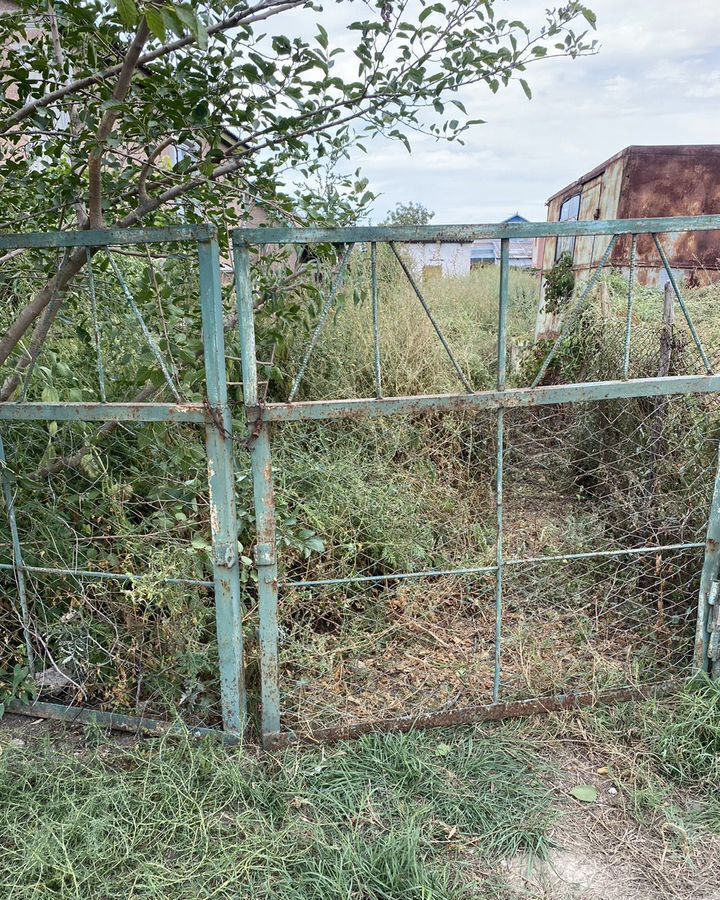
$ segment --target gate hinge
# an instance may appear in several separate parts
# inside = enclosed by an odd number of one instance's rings
[[[274,543],[258,543],[255,548],[254,552],[255,560],[257,566],[266,566],[273,565],[276,560],[275,546]]]

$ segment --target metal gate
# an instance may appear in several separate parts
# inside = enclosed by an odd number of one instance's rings
[[[475,226],[375,227],[300,230],[283,228],[241,229],[233,233],[236,285],[241,330],[244,396],[255,485],[262,735],[265,746],[278,747],[292,739],[331,740],[375,730],[398,730],[463,723],[621,700],[665,691],[689,672],[708,669],[708,653],[716,655],[715,603],[720,517],[716,443],[712,406],[720,385],[662,243],[662,235],[719,228],[720,217]],[[363,418],[457,414],[464,411],[494,419],[494,492],[495,548],[492,562],[440,570],[418,570],[322,579],[291,578],[278,569],[271,433],[292,423],[333,423]],[[389,587],[415,579],[485,579],[494,609],[491,694],[468,704],[446,704],[440,710],[420,706],[400,716],[377,715],[317,728],[291,719],[289,729],[283,729],[283,682],[277,607],[286,591],[338,591],[349,584]],[[558,434],[575,427],[577,409],[593,410],[587,435],[602,422],[607,434],[599,436],[610,452],[619,432],[608,426],[634,402],[644,404],[646,420],[638,424],[647,473],[639,460],[627,483],[642,478],[649,505],[660,488],[657,470],[659,448],[667,445],[666,418],[672,404],[691,404],[700,417],[674,448],[672,466],[683,468],[683,443],[700,426],[704,446],[703,491],[690,497],[690,506],[700,501],[710,517],[702,516],[702,534],[687,525],[693,510],[686,511],[666,529],[651,535],[640,525],[615,529],[626,539],[601,541],[600,549],[537,554],[508,547],[508,500],[514,489],[512,471],[517,454],[533,457],[532,435],[545,428],[546,454],[552,455]],[[258,389],[250,251],[268,245],[292,245],[296,250],[322,244],[337,248],[336,273],[285,402],[260,402]],[[476,391],[460,364],[401,248],[412,243],[473,241],[480,238],[498,240],[501,247],[497,317],[495,390]],[[601,260],[568,309],[560,335],[547,348],[530,385],[510,388],[507,377],[510,252],[512,238],[570,237],[594,238],[605,248]],[[572,653],[559,665],[554,690],[534,693],[517,689],[504,674],[517,651],[517,641],[507,639],[521,616],[530,629],[537,628],[527,584],[546,578],[550,594],[559,580],[572,584],[584,606],[572,624],[589,629],[586,641],[620,642],[625,658],[611,677],[583,684],[571,675]],[[447,356],[463,393],[393,397],[383,396],[378,251],[387,244],[418,300],[418,316],[426,315]],[[296,399],[341,288],[353,247],[369,259],[375,382],[375,397],[320,400]],[[577,383],[541,384],[574,335],[617,241],[631,243],[624,339],[618,350],[620,377]],[[674,375],[662,369],[653,377],[631,377],[636,242],[641,234],[652,237],[679,308],[694,364]],[[548,623],[549,654],[563,650],[551,644],[564,626],[561,608]],[[610,587],[604,596],[589,597],[588,588],[599,570]],[[636,597],[618,572],[635,566],[632,581],[643,593]],[[700,604],[685,602],[690,587]],[[576,567],[586,567],[582,579],[574,576]],[[517,447],[508,446],[508,431]]]
[[[208,512],[213,580],[163,575],[161,582],[204,592],[216,608],[219,689],[224,730],[230,740],[243,732],[247,721],[242,620],[257,599],[260,731],[266,747],[277,747],[295,739],[330,740],[371,731],[450,725],[633,698],[663,691],[696,671],[706,671],[718,654],[718,569],[720,565],[720,483],[717,473],[717,403],[720,381],[663,246],[663,235],[720,229],[720,217],[410,228],[238,229],[232,234],[245,420],[239,424],[229,401],[220,260],[215,230],[210,226],[0,236],[0,249],[53,248],[92,255],[110,248],[171,242],[198,248],[205,397],[181,397],[173,387],[163,355],[121,277],[123,294],[135,314],[153,364],[161,371],[176,402],[110,401],[104,396],[102,362],[98,357],[100,401],[0,402],[0,427],[7,444],[22,442],[21,423],[157,423],[204,428],[208,476]],[[421,420],[429,415],[435,421],[466,415],[484,454],[478,477],[489,486],[487,507],[476,512],[488,553],[457,565],[377,570],[325,578],[288,570],[278,552],[273,470],[273,432],[298,425],[328,429],[361,420]],[[411,709],[347,718],[316,727],[288,708],[290,670],[281,660],[286,634],[279,619],[286,596],[333,596],[348,587],[386,592],[418,584],[420,604],[427,584],[464,584],[462,616],[473,616],[477,643],[466,654],[478,679],[453,698],[420,682]],[[602,366],[582,379],[546,385],[568,347],[584,333],[583,316],[617,240],[635,244],[640,235],[652,235],[681,314],[685,357],[651,376],[635,377],[634,262],[630,264],[627,309],[614,361],[619,377],[600,377]],[[287,402],[264,402],[259,387],[251,256],[268,245],[294,247],[297,258],[311,245],[331,246],[338,265],[305,352],[299,359]],[[401,245],[445,241],[466,244],[481,237],[501,242],[493,390],[476,390]],[[530,384],[508,385],[508,321],[512,311],[510,255],[512,239],[575,236],[600,242],[606,249],[597,268],[566,309],[563,331],[537,362]],[[460,393],[383,395],[382,284],[377,274],[381,251],[400,268],[461,389]],[[372,321],[373,396],[332,399],[298,399],[348,272],[354,247],[367,270]],[[1,545],[0,573],[14,577],[13,601],[22,624],[30,663],[39,638],[30,619],[27,579],[65,576],[79,583],[142,581],[142,576],[117,567],[99,570],[57,557],[51,566],[31,539],[32,560],[26,551],[33,521],[18,524],[15,460],[10,453],[0,457],[8,530]],[[251,456],[256,529],[255,570],[257,588],[242,582],[238,555],[234,476],[246,446]],[[80,705],[13,701],[15,712],[156,732],[172,727],[165,722]],[[559,469],[585,506],[602,506],[590,549],[579,549],[565,515],[572,498],[567,492],[548,502]],[[530,534],[514,498],[533,489],[530,506],[549,507],[556,521],[551,542]],[[362,668],[366,697],[387,674],[396,647],[379,635],[372,666]],[[411,626],[429,631],[434,647],[447,651],[453,634],[415,620]],[[534,670],[538,660],[552,663],[546,681],[539,681]],[[413,679],[408,670],[398,673],[393,688]],[[607,651],[607,666],[596,652],[600,643]],[[293,639],[302,642],[302,624]]]
[[[0,438],[0,474],[8,524],[5,534],[0,533],[0,556],[11,556],[11,562],[0,561],[0,575],[13,574],[17,595],[10,600],[22,625],[28,667],[32,676],[47,665],[60,674],[60,665],[51,656],[36,624],[42,618],[44,578],[70,584],[82,604],[91,602],[90,585],[163,587],[199,592],[202,604],[208,593],[214,600],[219,670],[217,683],[224,729],[235,735],[244,728],[246,711],[244,681],[241,587],[237,546],[232,421],[227,386],[220,261],[216,229],[209,225],[10,235],[0,235],[0,248],[7,250],[58,252],[58,266],[76,263],[90,283],[81,321],[67,321],[66,339],[71,346],[78,326],[95,331],[89,341],[97,352],[96,402],[69,402],[56,398],[47,402],[27,402],[25,395],[37,354],[24,371],[25,383],[18,402],[0,402],[0,425],[8,450],[7,455]],[[207,523],[211,548],[212,580],[179,572],[146,573],[118,558],[114,567],[91,565],[92,555],[84,551],[97,535],[86,536],[70,522],[65,529],[71,536],[69,549],[55,547],[43,536],[36,537],[32,511],[17,503],[17,482],[26,475],[18,458],[35,435],[26,435],[22,429],[33,423],[55,428],[100,423],[96,436],[135,428],[134,435],[157,422],[179,442],[198,442],[198,459],[208,473],[200,491],[207,500]],[[203,351],[196,365],[200,382],[194,392],[203,395],[185,399],[171,373],[171,366],[137,304],[118,263],[122,255],[161,247],[183,250],[193,274],[192,289],[199,292],[199,305],[191,293],[185,316],[199,309]],[[108,319],[107,285],[93,269],[102,256],[124,309],[131,311],[137,337],[132,346],[146,353],[149,363],[141,369],[140,392],[116,402],[107,399],[110,386],[109,367],[125,365],[103,353],[99,322],[105,314],[105,335],[116,355],[130,342],[130,334],[108,334],[116,324]],[[17,699],[6,705],[10,711],[82,723],[94,722],[122,730],[164,732],[170,725],[147,717],[83,708],[81,701],[68,704],[39,701],[28,705]],[[56,462],[46,465],[31,487],[43,491],[37,502],[43,504],[55,495],[60,504],[72,496],[56,487],[61,471]],[[77,470],[92,449],[93,438],[80,435],[71,460]],[[175,402],[149,402],[159,391],[147,380],[154,377]],[[161,434],[144,452],[164,463]],[[201,473],[185,470],[177,475],[178,484]],[[32,592],[39,616],[33,618],[30,581],[37,581]],[[164,474],[160,467],[154,475],[160,485]],[[92,506],[85,516],[87,522],[94,522]],[[142,491],[155,490],[156,484],[143,484]],[[127,594],[116,597],[121,610]]]

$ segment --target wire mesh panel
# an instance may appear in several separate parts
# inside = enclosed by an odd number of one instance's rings
[[[502,697],[506,701],[577,692],[595,692],[651,684],[691,673],[702,549],[664,550],[659,548],[651,553],[522,563],[508,567],[505,580]]]
[[[8,628],[2,668],[28,673],[22,686],[13,674],[10,701],[39,697],[31,709],[73,720],[86,708],[113,711],[108,721],[128,728],[180,713],[188,724],[217,725],[239,732],[244,720],[240,586],[233,476],[232,422],[228,405],[219,253],[212,228],[183,227],[156,230],[3,236],[3,243],[18,247],[0,276],[0,290],[5,291],[8,341],[17,325],[18,308],[30,297],[42,309],[28,341],[15,341],[2,369],[2,486],[9,528],[0,535],[0,570],[3,574],[3,618]]]
[[[273,460],[279,548],[279,612],[281,699],[287,722],[299,732],[392,716],[417,714],[427,708],[451,708],[481,697],[491,702],[495,645],[495,588],[493,572],[497,531],[492,477],[496,450],[493,417],[487,413],[468,413],[429,419],[287,424],[275,435]]]
[[[17,423],[5,439],[6,464],[12,474],[18,536],[23,552],[36,665],[42,698],[106,707],[161,718],[183,711],[188,721],[215,723],[219,713],[212,563],[212,542],[204,433],[198,425],[126,424],[74,466],[48,471],[48,444],[53,443],[53,461],[78,454],[86,447],[92,426],[84,423],[60,423],[52,438],[43,424]],[[0,538],[0,565],[12,570],[11,536],[6,529]]]
[[[436,229],[245,230],[234,235],[243,364],[244,399],[251,435],[258,534],[259,659],[263,737],[270,747],[305,734],[317,739],[418,725],[446,724],[525,710],[561,708],[681,677],[706,666],[710,592],[718,561],[706,537],[720,531],[720,495],[716,484],[718,412],[714,330],[708,326],[707,298],[687,292],[669,263],[661,234],[712,222],[698,219]],[[262,285],[254,297],[251,276],[252,243],[261,240],[320,247],[325,266],[313,285],[319,291],[305,345],[292,342],[258,402],[256,361],[278,337],[260,318],[257,346],[253,307],[266,308]],[[603,259],[578,283],[510,271],[512,237],[575,234],[602,235]],[[497,237],[501,266],[443,284],[415,265],[412,243],[478,238]],[[638,286],[634,260],[637,235],[649,232],[670,287],[664,292]],[[533,313],[553,300],[557,334],[538,336]],[[618,234],[632,247],[629,272],[608,271]],[[284,519],[306,531],[311,551],[300,556],[284,532]],[[391,566],[393,535],[406,553],[402,565]],[[438,523],[446,513],[452,525],[443,541]]]

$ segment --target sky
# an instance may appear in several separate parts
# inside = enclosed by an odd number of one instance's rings
[[[480,87],[461,95],[471,115],[487,121],[466,134],[465,146],[441,143],[413,135],[411,156],[398,143],[373,140],[369,153],[355,157],[374,190],[380,193],[372,218],[378,222],[396,202],[419,201],[435,212],[435,224],[497,222],[517,212],[534,221],[545,221],[547,197],[630,144],[720,143],[720,0],[585,0],[597,14],[598,54],[589,58],[544,60],[527,71],[534,97],[528,101],[518,83],[495,95]],[[551,3],[541,0],[498,0],[497,16],[533,20]],[[332,37],[342,42],[342,25],[328,2],[323,22]]]

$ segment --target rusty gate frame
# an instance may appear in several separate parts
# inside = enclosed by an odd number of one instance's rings
[[[522,563],[604,556],[622,556],[666,549],[705,548],[699,591],[693,672],[706,672],[720,656],[720,466],[716,472],[705,542],[513,560],[503,557],[503,450],[505,410],[511,409],[625,398],[720,394],[720,375],[713,373],[658,235],[688,231],[720,231],[720,216],[578,222],[442,226],[293,229],[268,227],[232,231],[243,383],[244,423],[248,427],[257,525],[255,556],[258,578],[260,660],[261,737],[265,748],[277,748],[296,740],[331,741],[374,731],[397,731],[462,724],[660,695],[676,689],[678,682],[595,693],[570,694],[504,703],[500,695],[502,620],[502,574],[506,567]],[[496,651],[493,702],[449,711],[366,722],[299,735],[282,730],[278,662],[278,572],[272,474],[271,427],[276,423],[344,419],[360,416],[387,416],[461,410],[491,410],[497,418],[496,506],[498,529],[495,565],[474,569],[405,573],[407,577],[496,573]],[[611,238],[602,268],[618,235],[652,234],[707,374],[629,379],[627,363],[632,321],[628,313],[623,380],[543,386],[538,383],[579,316],[600,270],[585,285],[531,388],[507,388],[505,368],[509,290],[509,248],[512,238],[603,236]],[[84,248],[88,253],[111,246],[176,241],[198,245],[207,403],[0,403],[0,429],[21,421],[184,422],[205,425],[210,489],[214,582],[196,582],[214,587],[219,655],[219,677],[224,729],[194,728],[194,734],[219,734],[230,743],[242,740],[247,721],[242,632],[242,610],[234,491],[233,420],[227,392],[219,249],[214,225],[0,235],[0,251],[21,248]],[[446,241],[465,243],[484,238],[501,240],[496,390],[475,392],[461,379],[466,393],[388,397],[382,395],[378,327],[377,245]],[[304,245],[320,243],[346,246],[341,272],[355,243],[370,244],[375,351],[376,397],[298,402],[294,399],[312,350],[342,281],[336,278],[287,403],[264,403],[259,400],[250,248],[265,245]],[[159,734],[182,730],[183,724],[53,703],[11,701],[7,711],[140,733]],[[13,562],[2,567],[13,570],[23,615],[25,573],[35,571],[24,563],[15,521],[12,478],[0,444],[0,472],[13,549]],[[411,284],[453,362],[454,357],[408,269]],[[133,579],[126,573],[64,571],[82,578]],[[327,582],[390,581],[403,573],[334,580]]]
[[[117,229],[0,235],[0,250],[65,248],[84,251],[88,256],[111,247],[174,242],[197,247],[198,256],[199,297],[201,310],[206,403],[182,403],[173,387],[176,403],[105,402],[102,366],[98,359],[102,402],[0,402],[0,428],[11,428],[15,422],[156,422],[204,425],[208,476],[212,544],[213,582],[192,579],[161,579],[168,583],[193,584],[214,589],[220,696],[224,731],[231,737],[242,734],[248,716],[244,678],[242,617],[243,613],[237,541],[237,523],[235,503],[232,415],[228,400],[220,260],[216,227],[209,224],[135,229]],[[25,565],[15,514],[13,474],[6,460],[0,433],[0,476],[12,546],[12,563],[0,564],[0,568],[14,571],[29,669],[33,671],[33,638],[26,596],[25,573],[70,575],[82,579],[136,580],[139,576],[127,573],[37,567]],[[141,717],[40,701],[28,704],[14,699],[7,704],[7,711],[86,724],[92,723],[130,732],[163,733],[179,726]],[[161,355],[111,256],[110,262],[162,371],[167,376]],[[200,728],[197,733],[210,733],[215,729]]]
[[[720,466],[716,472],[706,543],[679,544],[515,560],[503,559],[503,453],[506,410],[565,403],[720,392],[720,375],[714,374],[658,235],[690,231],[720,230],[720,216],[666,218],[572,222],[442,226],[377,226],[334,228],[243,228],[232,231],[245,412],[250,439],[257,532],[255,554],[258,578],[261,714],[261,736],[265,748],[278,748],[294,741],[333,741],[375,731],[398,731],[468,723],[660,695],[676,689],[675,682],[595,693],[565,694],[543,699],[502,702],[501,693],[503,601],[503,572],[506,566],[542,561],[621,556],[666,550],[706,548],[699,589],[693,672],[708,671],[710,656],[717,655],[720,626],[718,611],[720,552]],[[278,642],[278,569],[270,428],[277,423],[346,419],[362,416],[390,416],[432,411],[443,412],[465,410],[495,410],[497,427],[496,489],[497,537],[495,565],[480,568],[402,573],[286,583],[295,587],[375,581],[386,582],[396,578],[495,573],[496,587],[495,662],[492,703],[442,712],[426,712],[416,715],[321,729],[302,735],[282,730]],[[620,235],[632,235],[632,260],[638,235],[651,234],[705,369],[705,375],[629,379],[629,354],[632,326],[632,268],[630,282],[622,380],[543,386],[540,382],[581,313]],[[480,238],[501,241],[497,342],[497,382],[495,391],[474,392],[467,382],[406,263],[396,249],[396,244],[439,242],[469,243]],[[286,402],[263,403],[259,398],[250,251],[253,246],[300,246],[327,243],[342,251],[338,270]],[[509,291],[509,249],[512,238],[555,238],[563,236],[609,236],[608,246],[597,269],[584,286],[530,388],[508,388],[506,382],[507,326]],[[389,244],[445,348],[466,392],[459,394],[383,397],[381,384],[378,312],[377,245]],[[370,244],[372,300],[375,347],[376,397],[296,402],[295,397],[346,270],[351,249],[358,244]]]

